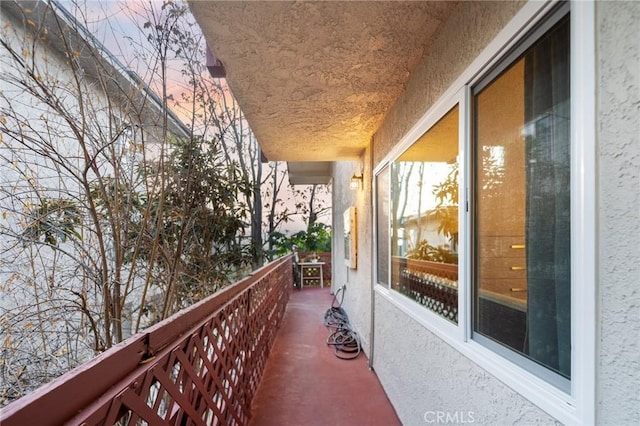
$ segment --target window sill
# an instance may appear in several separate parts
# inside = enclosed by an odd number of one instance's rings
[[[583,424],[577,413],[575,398],[534,375],[475,341],[465,339],[462,327],[446,320],[435,314],[403,295],[378,284],[374,288],[377,294],[407,315],[483,369],[531,402],[561,422],[568,425],[576,424]]]

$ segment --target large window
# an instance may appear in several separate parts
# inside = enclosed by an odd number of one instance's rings
[[[473,236],[475,241],[474,317],[473,328],[477,335],[505,346],[566,379],[570,378],[571,365],[570,230],[570,160],[569,22],[566,16],[539,38],[534,40],[512,61],[505,61],[505,68],[498,76],[483,80],[473,90],[475,203]]]
[[[457,105],[425,133],[407,150],[392,163],[390,180],[391,194],[391,288],[412,299],[430,310],[455,323],[458,319],[458,180],[459,114]]]
[[[438,104],[399,146],[407,147],[392,156],[376,176],[378,283],[388,288],[381,292],[427,326],[451,339],[457,347],[517,365],[526,377],[540,379],[570,394],[572,377],[571,202],[570,56],[569,5],[560,4],[487,69],[475,73],[463,87]],[[442,322],[432,314],[448,320]]]

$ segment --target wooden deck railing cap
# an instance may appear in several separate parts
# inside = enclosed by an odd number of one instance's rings
[[[226,336],[217,338],[234,340],[232,345],[224,350],[227,357],[234,350],[242,351],[236,360],[254,363],[241,368],[261,368],[265,365],[248,359],[248,354],[260,351],[256,356],[267,357],[275,332],[266,327],[276,328],[283,313],[292,283],[291,268],[292,256],[285,256],[255,271],[251,275],[115,346],[82,365],[12,403],[0,410],[0,423],[5,426],[78,424],[86,421],[90,424],[103,424],[108,413],[116,417],[129,410],[131,422],[142,419],[149,424],[156,424],[163,404],[156,403],[156,412],[143,401],[151,397],[151,387],[163,381],[159,388],[171,396],[175,417],[214,416],[223,424],[248,418],[246,402],[226,400],[224,411],[210,404],[197,392],[208,392],[207,387],[232,386],[227,379],[216,381],[209,370],[227,372],[241,367],[225,364],[229,361],[219,353],[222,342],[211,342],[212,330],[206,327],[218,327],[228,319],[216,319],[227,307],[233,305],[236,315],[240,315],[239,307],[241,303],[249,303],[248,289],[262,287],[262,291],[269,296],[264,298],[260,307],[246,307],[242,324],[255,329],[234,332],[243,332],[253,336],[263,335],[269,337],[264,347],[236,347],[240,337]],[[186,396],[177,395],[179,386],[173,386],[165,380],[173,380],[176,366],[180,366],[177,380],[183,380],[182,389],[187,385],[192,387]],[[243,384],[241,389],[235,389],[234,397],[253,397],[247,384]],[[257,371],[247,375],[256,383],[263,371]],[[209,383],[196,383],[200,374],[195,370],[207,371],[201,379]],[[182,365],[189,356],[197,366]],[[193,404],[193,407],[178,407],[176,400],[183,404]],[[243,338],[243,343],[253,345],[250,338]],[[205,343],[208,348],[204,355],[200,349]],[[272,309],[279,309],[277,316],[273,314]],[[213,360],[206,360],[202,357],[213,356]],[[174,424],[168,421],[163,424]]]

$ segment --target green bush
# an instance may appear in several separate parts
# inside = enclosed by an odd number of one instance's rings
[[[289,237],[281,233],[276,233],[272,236],[275,255],[280,256],[293,251],[293,245],[297,246],[299,252],[331,252],[331,237],[332,239],[331,227],[322,223],[315,223],[306,231],[300,231]]]

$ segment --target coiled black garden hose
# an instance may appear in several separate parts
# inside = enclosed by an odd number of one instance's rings
[[[341,307],[346,286],[344,286],[336,291],[332,304],[325,314],[324,323],[331,332],[327,339],[327,344],[334,347],[334,352],[337,357],[341,359],[349,360],[357,358],[361,352],[361,344],[358,334],[351,328],[346,311]],[[337,300],[340,295],[340,301]]]

